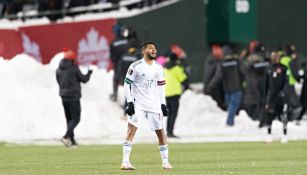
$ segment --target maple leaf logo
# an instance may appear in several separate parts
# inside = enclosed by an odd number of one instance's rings
[[[42,62],[42,58],[40,54],[40,53],[39,49],[40,51],[39,45],[35,42],[30,40],[30,38],[24,33],[22,33],[22,40],[23,44],[24,52],[25,53],[29,55],[39,62],[41,63]]]
[[[99,32],[93,28],[91,28],[87,33],[85,39],[80,40],[79,44],[78,53],[78,61],[79,63],[85,65],[83,64],[97,63],[97,65],[101,68],[107,68],[108,64],[108,60],[110,56],[110,52],[109,45],[107,39],[103,36],[99,36]]]

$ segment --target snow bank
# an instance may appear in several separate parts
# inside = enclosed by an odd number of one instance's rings
[[[55,56],[49,65],[42,65],[27,55],[18,55],[11,61],[0,59],[0,75],[1,79],[0,88],[0,141],[20,143],[46,143],[51,144],[58,143],[58,139],[64,135],[66,126],[65,121],[64,112],[58,92],[59,91],[55,76],[55,71],[62,56],[61,52]],[[214,141],[246,141],[263,140],[266,132],[265,129],[259,129],[256,122],[251,121],[243,111],[236,119],[236,126],[231,128],[225,127],[226,113],[218,108],[215,102],[209,97],[201,94],[197,94],[191,91],[186,91],[181,99],[178,118],[175,127],[175,133],[182,137],[179,139],[170,139],[170,142],[191,142]],[[81,144],[122,143],[125,135],[127,122],[123,119],[123,112],[120,106],[124,102],[123,88],[119,89],[119,102],[115,103],[109,100],[109,94],[111,94],[113,72],[107,72],[104,70],[100,70],[93,66],[94,72],[90,81],[86,84],[82,84],[82,92],[83,96],[81,100],[82,109],[81,122],[75,131],[76,138]],[[141,124],[136,136],[136,142],[156,142],[156,135],[150,130],[146,120],[141,120]],[[291,123],[289,125],[289,139],[307,139],[307,124],[304,120],[301,126],[297,126]],[[273,134],[276,139],[280,138],[282,134],[282,125],[278,122],[273,122]],[[82,71],[88,68],[81,68]]]

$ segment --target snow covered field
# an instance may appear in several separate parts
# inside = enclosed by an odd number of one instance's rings
[[[56,55],[49,65],[42,65],[26,55],[17,55],[12,61],[7,61],[0,58],[0,75],[1,79],[0,88],[0,142],[51,144],[59,144],[58,140],[64,133],[66,128],[64,113],[60,98],[58,95],[58,87],[55,77],[55,71],[62,56],[61,54]],[[247,117],[246,113],[241,111],[239,116],[236,119],[236,126],[231,128],[225,126],[226,114],[217,107],[215,103],[210,97],[190,91],[186,91],[181,99],[179,113],[174,132],[180,136],[180,139],[170,139],[170,142],[191,142],[214,141],[257,141],[264,140],[266,133],[266,129],[260,129],[257,127],[258,123],[251,120]],[[76,139],[82,144],[95,144],[122,143],[126,130],[126,122],[123,118],[123,113],[119,104],[123,103],[124,99],[123,88],[119,89],[119,103],[115,103],[109,100],[109,96],[112,86],[111,81],[113,72],[107,72],[104,70],[100,70],[93,66],[94,73],[89,83],[82,85],[82,92],[83,96],[81,100],[82,108],[81,122],[75,131]],[[142,120],[142,124],[137,133],[135,142],[156,142],[156,135],[150,130],[146,120]],[[289,124],[289,140],[307,139],[307,122],[305,119],[300,126],[296,126],[293,122]],[[282,125],[277,121],[273,123],[273,133],[274,139],[279,140],[282,134]],[[85,70],[88,68],[81,68]]]

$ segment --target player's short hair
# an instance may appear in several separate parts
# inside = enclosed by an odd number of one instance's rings
[[[143,50],[147,47],[147,45],[152,44],[153,45],[157,45],[155,43],[151,41],[147,41],[147,42],[142,43],[140,47],[142,51]]]

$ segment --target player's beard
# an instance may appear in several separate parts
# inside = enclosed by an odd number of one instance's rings
[[[147,53],[147,58],[151,59],[149,60],[154,60],[156,57],[157,56],[150,53]]]

